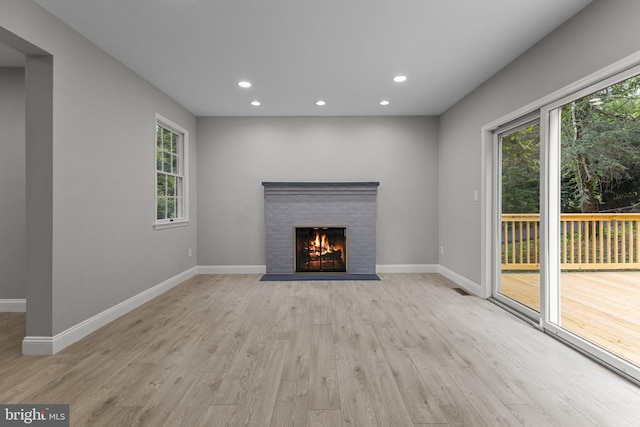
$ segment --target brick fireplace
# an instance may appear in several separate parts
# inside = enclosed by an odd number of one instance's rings
[[[300,249],[296,247],[296,230],[305,229],[318,231],[319,235],[323,229],[343,229],[346,241],[342,255],[346,274],[375,274],[376,266],[376,203],[378,182],[263,182],[265,203],[266,255],[266,274],[295,274],[300,265],[300,258],[296,267],[296,257],[301,258]],[[309,256],[309,248],[305,247],[305,257]]]

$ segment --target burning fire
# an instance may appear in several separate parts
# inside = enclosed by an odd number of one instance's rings
[[[320,232],[316,232],[315,240],[313,240],[309,243],[313,246],[310,246],[310,250],[320,255],[324,255],[333,252],[334,248],[329,244],[326,233],[321,235],[320,236]]]
[[[312,229],[300,229],[297,233],[296,271],[346,271],[345,258],[346,241],[343,228],[316,228]]]

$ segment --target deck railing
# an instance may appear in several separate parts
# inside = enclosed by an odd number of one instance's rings
[[[640,269],[640,214],[562,214],[560,222],[560,246],[561,268],[565,270],[619,270]],[[539,253],[539,214],[502,214],[502,270],[535,270],[540,268]]]

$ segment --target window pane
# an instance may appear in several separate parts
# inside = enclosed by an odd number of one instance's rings
[[[573,101],[561,107],[560,138],[561,175],[558,183],[561,190],[560,228],[558,238],[560,245],[559,326],[640,367],[640,342],[637,337],[640,313],[637,309],[640,295],[638,268],[640,264],[640,167],[640,76],[636,76]]]
[[[175,196],[179,197],[183,197],[182,191],[183,185],[183,179],[180,177],[176,177],[174,178],[175,184]]]
[[[167,218],[172,219],[176,217],[175,212],[175,199],[173,198],[169,198],[167,202]]]
[[[172,157],[172,173],[177,174],[179,173],[178,166],[178,157],[174,155]]]
[[[168,197],[169,196],[175,196],[175,177],[171,176],[167,176],[167,189],[166,189]]]
[[[158,172],[157,177],[157,194],[158,196],[162,196],[166,195],[166,175]]]
[[[177,153],[177,149],[179,140],[179,136],[177,134],[173,133],[172,134],[172,148],[171,152],[175,154]]]
[[[171,152],[172,133],[169,131],[165,129],[163,135],[164,145],[163,149],[167,152]]]
[[[502,270],[499,293],[539,313],[540,308],[539,213],[540,185],[539,177],[540,153],[540,131],[539,122],[528,126],[501,136],[501,206],[502,210],[500,230],[502,250],[501,258]]]
[[[176,199],[176,217],[182,217],[184,216],[183,203],[183,198],[180,197]]]
[[[163,219],[167,218],[166,213],[166,204],[167,206],[166,198],[162,197],[158,197],[157,214],[157,219]]]
[[[171,167],[171,154],[167,152],[163,153],[163,171],[170,173],[172,172]]]
[[[158,151],[162,148],[163,134],[163,128],[159,126],[156,126],[156,137],[157,151]]]

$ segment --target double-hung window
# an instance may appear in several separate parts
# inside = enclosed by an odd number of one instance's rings
[[[156,114],[156,141],[155,145],[156,163],[156,212],[155,227],[156,229],[188,224],[188,204],[187,200],[188,190],[188,133],[185,129],[161,116]]]

